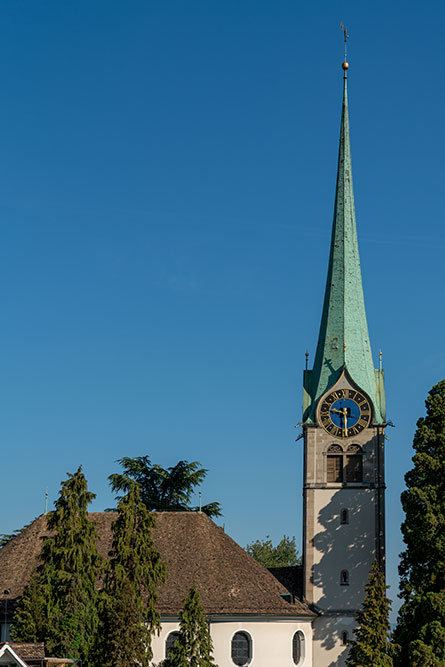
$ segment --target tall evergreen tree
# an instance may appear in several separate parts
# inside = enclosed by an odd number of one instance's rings
[[[376,559],[371,567],[367,584],[365,586],[366,595],[363,605],[356,618],[358,625],[354,631],[355,639],[350,642],[351,647],[345,664],[349,667],[391,667],[393,662],[390,652],[390,645],[389,641],[390,629],[388,617],[390,606],[390,601],[386,596],[385,577]]]
[[[413,459],[413,467],[405,476],[407,489],[402,493],[401,500],[406,516],[401,528],[406,549],[402,554],[399,570],[401,578],[401,596],[404,601],[401,608],[395,633],[395,641],[398,647],[396,664],[401,666],[420,667],[439,667],[445,665],[445,379],[432,388],[426,401],[426,417],[418,420],[413,445],[415,452]]]
[[[139,487],[141,499],[150,511],[196,511],[200,508],[191,506],[191,498],[195,488],[200,485],[206,476],[207,470],[200,467],[200,462],[179,461],[176,465],[166,469],[158,464],[153,464],[147,455],[133,458],[124,457],[116,461],[123,466],[123,473],[115,473],[109,476],[110,484],[114,492],[127,493],[132,485],[136,483]],[[212,502],[202,506],[201,511],[211,517],[222,515],[220,503]],[[119,500],[123,497],[118,495],[115,499]]]
[[[68,474],[68,479],[62,483],[59,497],[55,503],[55,510],[48,514],[48,528],[52,535],[45,539],[39,558],[40,562],[21,598],[14,619],[12,631],[14,639],[18,641],[44,641],[46,649],[49,654],[82,659],[84,665],[88,665],[92,647],[95,641],[98,622],[96,580],[101,568],[102,560],[96,549],[96,532],[94,524],[88,518],[87,507],[96,495],[88,491],[85,478],[80,467],[75,474]]]
[[[166,575],[165,565],[153,543],[152,530],[155,524],[155,518],[140,499],[138,486],[133,483],[127,495],[118,502],[118,517],[113,524],[113,541],[109,564],[105,577],[99,637],[97,648],[97,664],[103,667],[114,667],[119,664],[128,667],[148,667],[152,658],[151,641],[152,634],[160,629],[160,617],[156,607],[158,585],[165,581]]]
[[[169,656],[162,664],[163,667],[217,667],[213,660],[213,648],[207,621],[200,601],[200,597],[196,585],[194,585],[185,599],[183,608],[180,614],[180,621],[179,636],[170,652]]]

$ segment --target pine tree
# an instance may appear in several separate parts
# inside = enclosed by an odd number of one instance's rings
[[[445,379],[432,388],[426,402],[426,417],[418,420],[413,443],[414,450],[413,467],[405,476],[407,489],[403,492],[401,498],[406,517],[401,529],[407,549],[402,553],[399,571],[401,578],[401,596],[404,601],[400,610],[395,636],[397,651],[396,665],[415,667],[437,667],[445,665]]]
[[[95,641],[98,622],[96,580],[101,568],[102,560],[96,549],[96,532],[94,524],[88,518],[87,507],[96,495],[88,491],[86,480],[80,466],[76,473],[70,474],[62,484],[59,497],[55,503],[55,510],[48,515],[47,526],[52,535],[45,539],[39,558],[40,562],[21,598],[14,618],[12,632],[16,641],[44,641],[48,654],[82,659],[85,665],[89,665],[89,655]]]
[[[160,617],[156,607],[158,585],[164,582],[166,577],[165,565],[153,544],[152,529],[155,524],[155,518],[140,499],[138,486],[133,483],[127,495],[118,502],[118,517],[113,524],[113,541],[109,564],[105,578],[97,654],[97,664],[103,667],[114,667],[119,664],[128,667],[148,667],[152,658],[151,641],[152,634],[160,629]]]
[[[48,615],[48,609],[46,608],[47,592],[47,587],[43,585],[42,577],[36,569],[35,569],[28,584],[15,613],[11,630],[11,635],[15,641],[23,641],[35,643],[42,640],[46,635],[47,626],[46,619]]]
[[[179,636],[172,649],[168,658],[162,663],[163,667],[217,667],[213,661],[213,647],[208,626],[200,600],[200,596],[195,584],[190,591],[184,602],[183,608],[180,614],[180,621]]]
[[[374,560],[365,589],[366,593],[363,605],[356,618],[358,625],[354,631],[355,639],[350,642],[351,646],[346,663],[350,667],[391,667],[393,661],[390,652],[389,636],[390,630],[388,616],[390,608],[390,601],[386,596],[385,577],[376,560]]]

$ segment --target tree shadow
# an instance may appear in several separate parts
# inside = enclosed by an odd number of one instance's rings
[[[376,551],[375,519],[376,505],[376,491],[372,488],[343,487],[333,491],[329,501],[320,510],[317,517],[319,528],[314,537],[314,545],[317,551],[311,575],[311,581],[316,586],[314,602],[319,612],[329,612],[315,623],[314,638],[324,650],[329,651],[340,641],[338,616],[349,616],[351,620],[361,606],[364,598],[364,589]],[[330,663],[331,667],[339,667],[344,664],[345,655]],[[348,584],[342,583],[341,575],[342,571],[348,572]],[[342,512],[346,508],[348,515],[348,523],[342,523]]]

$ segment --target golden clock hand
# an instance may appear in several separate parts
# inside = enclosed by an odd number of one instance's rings
[[[344,429],[347,433],[348,426],[347,425],[347,414],[348,408],[344,407],[346,408],[343,408],[344,427]]]

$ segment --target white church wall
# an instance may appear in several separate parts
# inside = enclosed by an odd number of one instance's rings
[[[223,619],[212,619],[210,630],[214,648],[214,658],[218,667],[235,667],[231,657],[231,649],[232,639],[236,632],[246,632],[251,639],[252,645],[252,658],[249,664],[253,667],[296,667],[292,657],[292,642],[295,632],[300,631],[304,637],[302,655],[297,667],[312,667],[312,637],[313,633],[311,621],[307,620],[298,621],[285,619],[265,618],[260,620],[244,618],[227,620]],[[179,622],[171,620],[163,622],[160,637],[154,637],[152,642],[153,654],[153,661],[155,665],[165,658],[165,646],[168,635],[179,628]]]
[[[344,640],[354,639],[353,630],[357,625],[353,616],[335,616],[320,616],[314,620],[313,659],[313,663],[315,667],[344,667],[348,652],[345,645]],[[347,634],[345,639],[342,634],[346,632]]]

